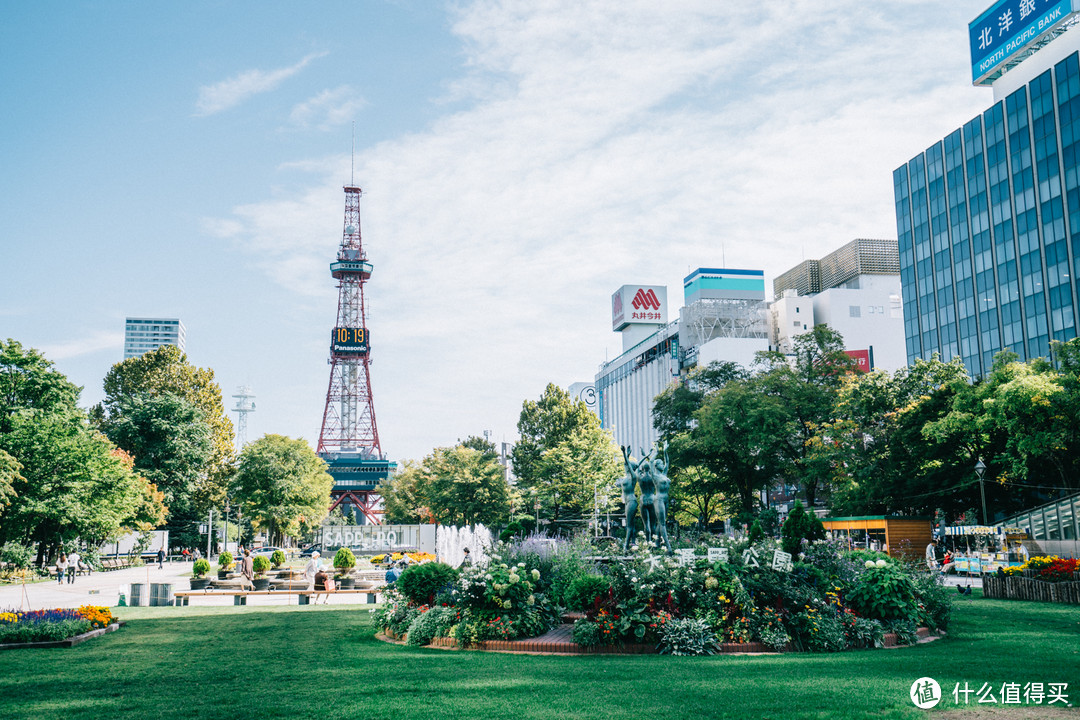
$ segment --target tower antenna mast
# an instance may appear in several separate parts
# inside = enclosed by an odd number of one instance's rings
[[[360,187],[350,184],[344,188],[345,196],[344,230],[336,261],[330,264],[331,275],[337,282],[339,293],[337,316],[330,343],[330,377],[317,451],[328,464],[328,472],[334,477],[331,510],[340,506],[345,513],[354,508],[366,523],[380,524],[382,509],[377,485],[391,475],[397,464],[385,460],[381,447],[376,422],[370,375],[370,334],[367,327],[364,288],[372,273],[372,267],[363,248],[360,229]]]

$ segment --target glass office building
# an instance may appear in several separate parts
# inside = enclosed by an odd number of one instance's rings
[[[126,319],[125,330],[124,359],[138,357],[146,352],[157,349],[163,345],[174,345],[184,352],[186,341],[186,328],[178,318],[130,318]]]
[[[972,376],[987,374],[997,351],[1012,350],[1023,359],[1049,356],[1051,340],[1069,340],[1077,336],[1077,268],[1080,263],[1080,55],[1053,55],[1051,44],[1036,55],[1047,66],[981,114],[893,172],[908,363],[938,353],[944,362],[959,356]]]

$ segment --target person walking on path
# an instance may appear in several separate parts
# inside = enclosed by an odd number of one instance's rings
[[[241,563],[241,573],[245,580],[245,584],[254,588],[253,583],[253,559],[249,549],[244,549],[244,556]]]
[[[67,571],[68,583],[72,584],[79,567],[80,555],[76,552],[72,552],[68,557],[68,567]]]
[[[63,553],[61,553],[56,565],[57,569],[58,584],[63,584],[66,571],[68,564],[67,556]]]
[[[157,554],[157,558],[159,565],[159,569],[163,569],[163,564],[165,557],[165,551],[163,545],[159,550]]]
[[[304,574],[304,578],[307,583],[309,591],[314,589],[315,577],[317,573],[321,570],[322,566],[319,551],[314,551],[309,561],[305,567]]]

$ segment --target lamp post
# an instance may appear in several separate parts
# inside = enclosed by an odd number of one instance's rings
[[[986,503],[984,484],[984,477],[986,469],[986,466],[980,456],[975,466],[975,470],[979,479],[981,500],[982,504],[982,513],[983,525],[988,525]]]

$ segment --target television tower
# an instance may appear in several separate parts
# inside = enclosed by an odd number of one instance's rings
[[[232,410],[237,413],[238,417],[236,436],[238,448],[238,452],[242,451],[247,442],[248,414],[255,411],[255,396],[249,387],[245,386],[240,386],[237,392],[232,397],[237,399],[236,407]]]
[[[386,460],[381,449],[375,417],[370,377],[370,335],[366,325],[364,285],[371,276],[372,268],[362,247],[359,210],[361,190],[358,186],[344,186],[345,198],[344,231],[336,262],[330,264],[331,276],[338,281],[339,297],[337,315],[330,342],[330,378],[317,452],[328,464],[328,471],[335,479],[330,510],[339,507],[347,514],[351,506],[369,524],[381,523],[381,504],[377,489],[379,483],[389,477],[397,465]]]

